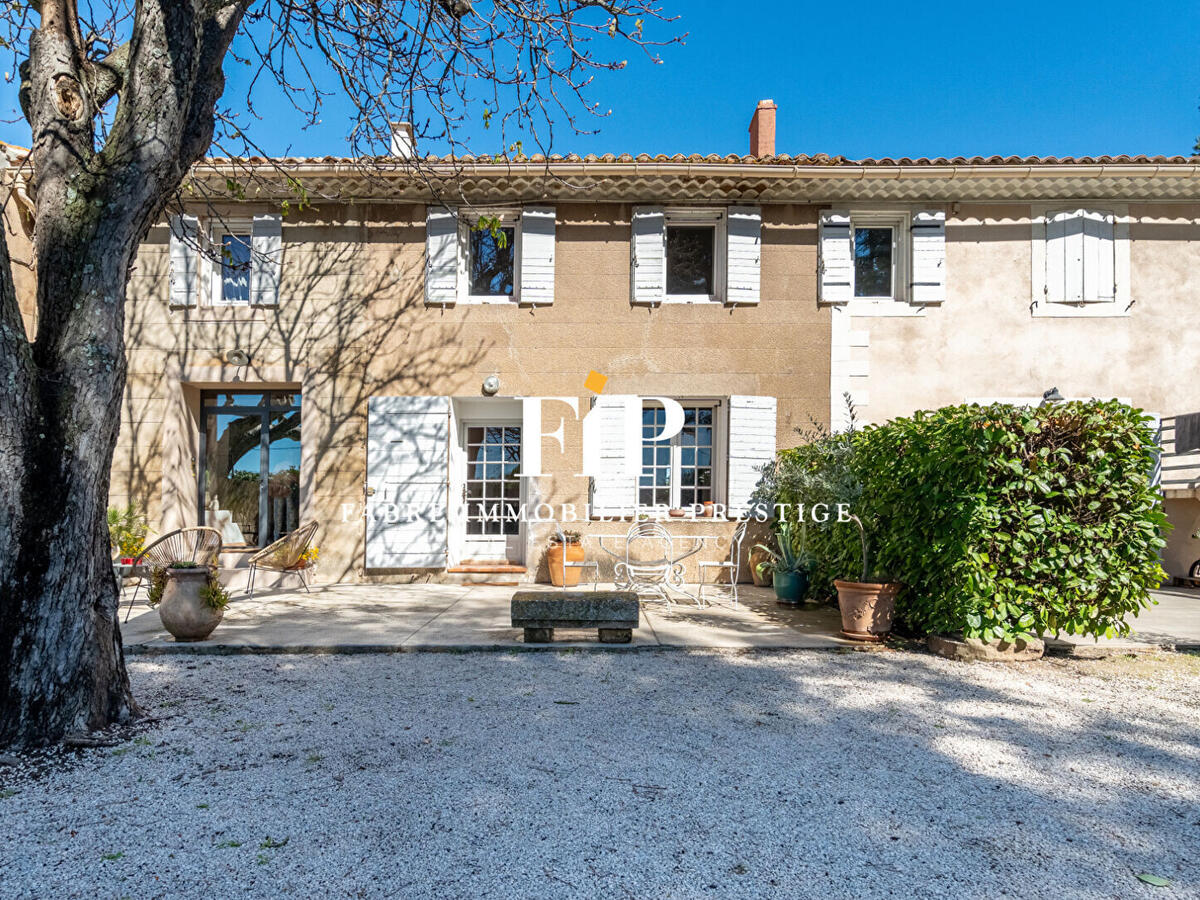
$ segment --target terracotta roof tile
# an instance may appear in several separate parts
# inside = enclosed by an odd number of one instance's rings
[[[709,154],[610,154],[582,156],[573,154],[554,154],[548,157],[539,154],[519,159],[483,155],[445,156],[427,155],[421,160],[427,164],[490,164],[503,165],[514,162],[633,164],[645,163],[786,166],[906,167],[911,166],[1059,166],[1092,165],[1200,165],[1200,156],[1105,155],[1076,157],[1028,156],[919,157],[849,159],[844,156],[831,156],[826,154],[798,155],[779,154],[767,157]],[[260,164],[271,163],[278,165],[351,165],[369,160],[346,157],[323,156],[319,157],[285,157],[275,158],[251,157],[240,161]],[[213,157],[205,161],[217,165],[232,162],[228,157]],[[380,162],[391,157],[377,157]]]

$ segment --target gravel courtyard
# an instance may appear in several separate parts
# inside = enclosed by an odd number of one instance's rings
[[[962,664],[908,652],[747,654],[547,652],[333,656],[143,657],[130,660],[136,693],[159,719],[120,745],[0,769],[0,896],[7,897],[557,897],[1200,896],[1200,658],[1183,654],[1138,661],[1045,662],[1014,668]],[[1144,884],[1140,872],[1170,879],[1168,889]]]

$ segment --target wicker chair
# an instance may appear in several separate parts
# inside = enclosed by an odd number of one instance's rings
[[[222,546],[221,533],[215,529],[207,527],[187,527],[166,534],[145,548],[135,560],[130,574],[139,579],[131,598],[125,621],[129,619],[137,594],[141,587],[151,576],[154,569],[165,567],[175,561],[189,561],[210,567],[217,567]]]
[[[309,549],[320,523],[315,520],[307,523],[259,551],[250,558],[250,567],[247,596],[252,599],[254,589],[255,573],[260,569],[285,573],[291,572],[299,575],[304,589],[309,591],[304,567],[300,565],[302,556]]]

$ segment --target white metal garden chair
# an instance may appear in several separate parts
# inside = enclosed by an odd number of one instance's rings
[[[640,594],[649,594],[670,606],[673,602],[669,592],[670,587],[684,593],[683,567],[673,556],[673,545],[671,535],[659,521],[640,521],[631,526],[626,537],[624,559],[617,561],[614,567],[615,580],[619,589],[634,590]]]
[[[740,572],[741,548],[748,526],[749,519],[742,519],[735,528],[731,541],[729,558],[723,561],[711,562],[699,561],[699,583],[697,597],[698,605],[703,606],[705,602],[705,589],[708,588],[710,596],[720,599],[730,599],[734,607],[738,607],[738,583]],[[715,580],[723,572],[729,572],[729,583],[725,584]],[[708,582],[705,577],[710,573],[714,573],[714,581]]]

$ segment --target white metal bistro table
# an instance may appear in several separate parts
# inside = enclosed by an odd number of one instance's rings
[[[599,547],[614,560],[615,578],[618,587],[636,591],[639,595],[652,594],[669,606],[674,602],[669,592],[673,589],[700,603],[696,596],[686,591],[683,573],[683,561],[699,553],[707,541],[715,537],[710,535],[677,535],[666,531],[672,550],[668,555],[653,559],[630,559],[628,545],[623,556],[605,545],[605,541],[628,541],[629,533],[591,533],[583,536],[597,539]],[[674,550],[675,543],[689,540],[692,545],[677,556]]]

